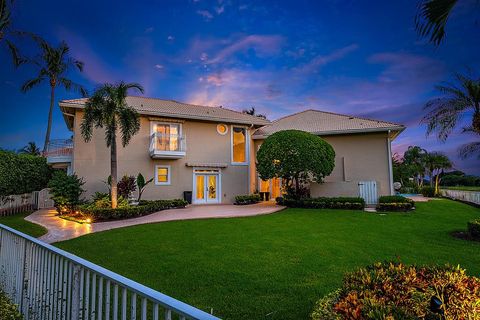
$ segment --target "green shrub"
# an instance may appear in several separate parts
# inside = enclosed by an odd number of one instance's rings
[[[67,212],[69,213],[75,211],[76,207],[81,203],[80,196],[84,191],[82,187],[84,183],[83,179],[79,178],[75,175],[67,175],[67,173],[63,171],[56,171],[53,176],[48,185],[50,189],[51,197],[54,202],[58,212],[63,213]]]
[[[382,196],[380,197],[378,202],[381,203],[414,203],[414,201],[408,198],[401,196],[397,195],[394,195],[390,196]]]
[[[365,206],[365,202],[363,198],[357,197],[320,197],[316,198],[297,199],[287,198],[276,198],[279,200],[281,199],[281,204],[291,208],[301,208],[324,209],[342,209],[363,210]]]
[[[478,220],[474,220],[467,223],[467,228],[469,236],[475,239],[476,239],[480,240],[480,219],[476,219]]]
[[[176,208],[184,208],[188,203],[182,199],[170,200],[142,201],[136,206],[117,207],[115,210],[109,207],[105,208],[98,208],[91,204],[80,206],[79,211],[84,217],[88,218],[93,222],[131,218],[147,215],[162,210]]]
[[[420,191],[423,196],[426,197],[434,197],[435,195],[435,188],[430,186],[423,186]]]
[[[12,303],[4,293],[0,289],[0,319],[5,320],[19,320],[23,319],[23,317],[19,311],[18,306]]]
[[[254,204],[259,202],[262,200],[260,195],[258,194],[253,194],[249,195],[239,195],[235,196],[235,200],[234,204],[239,205],[245,205]]]
[[[128,199],[129,197],[137,188],[135,177],[131,176],[124,175],[121,180],[117,183],[118,193],[118,195],[123,197],[124,199]]]
[[[339,318],[344,319],[464,319],[470,319],[472,315],[479,314],[480,310],[480,279],[466,275],[466,271],[458,267],[445,266],[441,267],[425,267],[409,266],[399,263],[386,262],[375,264],[346,275],[338,295],[333,294],[320,300],[312,314],[312,319],[318,320]],[[442,301],[441,311],[449,318],[444,317],[430,309],[430,302],[433,296]]]
[[[87,204],[83,207],[102,208],[111,208],[111,198],[109,194],[100,192],[96,192],[92,197],[93,202],[89,204]],[[119,196],[117,199],[117,207],[123,208],[124,207],[128,207],[129,205],[128,200],[123,197],[124,196]]]
[[[414,201],[408,198],[401,196],[395,195],[393,196],[382,196],[379,198],[379,202],[376,207],[376,210],[382,212],[405,212],[411,210],[414,206]]]
[[[0,198],[4,196],[22,194],[40,190],[46,187],[51,175],[51,169],[48,165],[45,158],[26,154],[18,154],[8,151],[0,150]]]

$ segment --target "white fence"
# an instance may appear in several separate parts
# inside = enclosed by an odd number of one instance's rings
[[[15,213],[27,210],[34,209],[49,208],[54,206],[53,199],[52,201],[49,193],[49,189],[45,188],[40,191],[36,191],[29,193],[18,195],[12,195],[4,197],[0,200],[0,216],[4,215],[15,214]]]
[[[70,320],[85,319],[97,320],[108,319],[136,320],[159,319],[172,320],[197,319],[214,320],[218,318],[184,303],[108,270],[8,227],[0,224],[0,287],[19,308],[26,319],[66,319]]]
[[[449,189],[441,189],[440,191],[442,195],[443,196],[454,199],[468,202],[473,203],[480,205],[480,192],[476,191],[451,190]]]

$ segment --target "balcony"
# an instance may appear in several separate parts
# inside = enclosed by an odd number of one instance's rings
[[[47,158],[47,162],[51,164],[58,163],[66,163],[72,161],[73,147],[73,141],[70,139],[58,139],[52,140],[48,144],[46,152],[42,155]]]
[[[177,134],[171,134],[155,133],[151,135],[149,152],[150,150],[150,156],[154,159],[180,159],[184,157],[186,153],[186,136]]]

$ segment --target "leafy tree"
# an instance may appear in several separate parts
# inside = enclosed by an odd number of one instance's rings
[[[23,154],[27,154],[37,156],[41,155],[40,150],[36,145],[35,142],[28,142],[28,143],[26,146],[19,150],[19,153]]]
[[[26,60],[22,58],[17,47],[14,40],[24,33],[14,29],[13,26],[13,22],[11,17],[12,13],[12,7],[14,3],[14,0],[0,0],[0,45],[6,45],[7,49],[9,50],[12,57],[14,66],[16,67],[25,62]]]
[[[139,116],[135,109],[127,105],[126,98],[129,90],[133,89],[143,93],[143,88],[140,84],[120,82],[117,84],[105,84],[98,88],[88,100],[85,106],[84,115],[81,125],[81,132],[83,137],[86,142],[90,141],[93,135],[93,128],[105,128],[105,135],[106,145],[110,148],[111,162],[111,179],[110,184],[112,208],[117,208],[117,143],[116,141],[118,129],[121,136],[123,148],[127,145],[131,139],[140,129],[140,123]]]
[[[425,162],[427,154],[427,151],[417,146],[409,146],[405,152],[403,158],[403,162],[409,167],[418,187],[422,187],[425,174]]]
[[[299,197],[302,189],[302,184],[309,181],[321,183],[323,179],[331,173],[335,165],[334,161],[335,153],[333,147],[321,138],[312,134],[306,132],[295,130],[288,130],[275,133],[265,139],[257,153],[257,170],[261,179],[267,180],[276,177],[283,178],[288,188],[294,188],[296,196]]]
[[[430,186],[434,187],[435,194],[439,194],[439,186],[441,175],[443,171],[452,167],[452,163],[449,158],[445,155],[438,152],[431,152],[427,154],[425,161],[427,174],[429,175],[430,179]]]
[[[52,122],[53,109],[55,98],[55,91],[57,87],[62,87],[68,91],[72,90],[80,92],[82,95],[86,95],[86,91],[84,87],[76,83],[67,77],[68,72],[72,69],[77,69],[82,72],[84,63],[75,59],[70,56],[70,50],[67,44],[63,40],[57,48],[52,46],[42,39],[36,39],[42,53],[37,57],[28,61],[35,66],[38,70],[37,76],[27,81],[21,86],[21,91],[25,93],[48,80],[50,87],[50,103],[47,128],[43,150],[45,152],[50,141],[50,137]]]
[[[397,153],[395,153],[392,158],[392,165],[393,177],[394,181],[399,182],[403,185],[401,186],[406,186],[410,182],[410,178],[414,177],[415,173],[415,167],[406,163],[405,162],[402,156],[401,158]]]
[[[84,191],[82,187],[84,183],[83,179],[79,178],[75,174],[69,175],[64,171],[57,170],[54,173],[52,178],[48,184],[52,198],[59,213],[62,213],[75,211],[76,207],[81,203],[80,197]]]
[[[244,109],[242,112],[242,113],[254,116],[265,119],[267,119],[266,115],[264,114],[257,113],[256,108],[254,107],[249,108],[251,109]]]
[[[415,19],[415,30],[423,37],[429,37],[430,42],[437,46],[440,44],[445,37],[445,28],[451,13],[458,2],[458,0],[421,0],[418,9]]]
[[[436,132],[439,140],[445,141],[452,132],[465,117],[472,117],[469,126],[463,128],[462,133],[473,133],[480,138],[480,79],[474,78],[457,73],[455,76],[457,84],[447,83],[436,86],[437,90],[445,96],[428,101],[424,108],[428,111],[421,122],[427,124],[427,135]],[[475,142],[462,145],[459,149],[460,156],[465,158],[476,153],[480,154],[480,141]]]
[[[146,181],[144,177],[140,172],[137,176],[136,181],[136,182],[138,189],[138,197],[137,201],[140,202],[142,195],[147,185],[153,181],[153,178],[150,179]]]

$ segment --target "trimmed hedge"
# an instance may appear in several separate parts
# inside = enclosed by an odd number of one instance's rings
[[[438,313],[448,315],[447,319],[477,319],[473,316],[480,313],[480,279],[466,274],[465,270],[458,267],[448,266],[428,266],[422,267],[405,265],[401,263],[388,262],[374,264],[345,275],[341,288],[319,300],[311,315],[311,320],[356,319],[444,319],[446,318]],[[431,303],[433,297],[437,299],[442,303],[440,308]]]
[[[169,200],[141,201],[139,205],[135,206],[131,206],[113,209],[111,208],[96,208],[89,205],[80,206],[79,209],[82,214],[87,217],[93,222],[122,219],[138,217],[150,214],[158,211],[175,208],[184,208],[189,203],[182,199],[172,199],[174,200]]]
[[[0,198],[5,196],[22,194],[40,190],[47,187],[47,184],[50,179],[52,170],[48,165],[45,158],[38,156],[23,154],[19,154],[9,151],[0,150]]]
[[[382,212],[405,212],[411,210],[414,206],[414,201],[410,199],[406,198],[402,196],[383,196],[379,198],[379,202],[376,207],[376,210]]]
[[[239,195],[235,196],[235,200],[234,204],[239,205],[245,205],[254,204],[259,202],[262,200],[260,195],[258,194],[253,194],[249,195]]]
[[[277,198],[277,203],[291,208],[301,208],[324,209],[344,209],[359,210],[363,210],[365,206],[365,202],[363,198],[357,197],[319,197],[317,198],[296,199],[286,198]]]
[[[467,223],[467,228],[469,236],[473,238],[474,239],[480,240],[480,219],[476,219],[478,220],[474,220]]]
[[[425,186],[420,189],[420,193],[425,197],[434,197],[435,195],[435,188],[430,186]]]
[[[19,320],[23,319],[23,317],[19,311],[17,305],[12,303],[9,298],[5,295],[5,293],[0,290],[0,319],[5,320]]]

